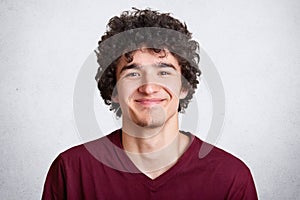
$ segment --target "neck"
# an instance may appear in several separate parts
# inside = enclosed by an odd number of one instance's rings
[[[172,166],[173,166],[185,150],[188,145],[189,141],[189,137],[179,132],[178,123],[178,117],[175,118],[168,120],[168,123],[166,123],[161,127],[152,128],[138,127],[138,126],[133,129],[129,130],[123,127],[122,132],[122,139],[123,147],[129,157],[141,172],[153,179],[157,177],[166,171]],[[137,133],[139,136],[138,138]]]

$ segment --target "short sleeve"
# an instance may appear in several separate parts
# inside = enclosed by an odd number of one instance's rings
[[[227,199],[234,200],[257,200],[258,198],[254,182],[253,178],[249,169],[247,167],[247,171],[238,175],[232,185]]]
[[[65,174],[65,169],[62,157],[58,156],[53,162],[48,172],[44,186],[42,197],[42,200],[61,200],[66,199],[66,193]]]

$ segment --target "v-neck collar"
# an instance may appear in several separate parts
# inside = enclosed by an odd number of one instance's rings
[[[152,190],[156,190],[157,189],[166,182],[170,179],[178,174],[182,171],[183,171],[184,166],[188,165],[190,160],[191,159],[193,154],[192,152],[197,152],[196,149],[197,148],[195,144],[196,144],[194,135],[188,132],[180,131],[180,133],[187,135],[190,139],[190,141],[186,149],[173,166],[172,166],[166,171],[154,179],[152,179],[145,174],[141,172],[127,155],[124,150],[123,148],[122,141],[122,130],[120,129],[116,131],[116,137],[113,142],[117,145],[117,148],[121,148],[123,150],[122,153],[122,160],[123,164],[128,166],[128,168],[133,169],[132,174],[139,182]]]

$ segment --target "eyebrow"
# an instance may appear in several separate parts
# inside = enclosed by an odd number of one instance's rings
[[[124,71],[126,70],[133,69],[138,69],[142,67],[140,66],[139,66],[136,64],[130,64],[132,65],[125,66],[121,69],[120,74]]]
[[[157,67],[162,68],[173,68],[176,72],[176,69],[174,65],[170,63],[166,63],[160,62],[160,64],[159,62],[157,66],[156,64]]]
[[[176,70],[175,66],[173,64],[169,63],[166,63],[160,62],[156,64],[153,66],[160,68],[174,68],[172,69]],[[125,66],[121,69],[120,74],[125,71],[131,69],[139,69],[143,66],[138,65],[134,63],[132,64],[131,64],[127,66]]]

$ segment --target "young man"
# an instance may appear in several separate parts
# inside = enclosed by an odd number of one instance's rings
[[[199,158],[199,151],[204,142],[190,133],[179,131],[178,120],[178,113],[186,108],[193,95],[198,83],[197,78],[201,73],[197,65],[199,57],[197,53],[198,43],[191,39],[191,34],[187,29],[185,24],[167,14],[149,10],[136,10],[125,12],[119,17],[113,17],[109,22],[107,31],[102,37],[97,52],[99,67],[96,78],[101,95],[107,105],[111,105],[117,116],[122,117],[122,128],[102,138],[70,149],[60,154],[50,167],[45,184],[42,199],[214,199],[258,199],[250,171],[243,162],[231,155],[215,147],[203,158]]]

